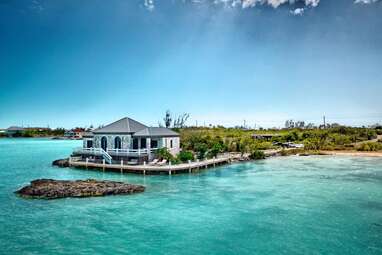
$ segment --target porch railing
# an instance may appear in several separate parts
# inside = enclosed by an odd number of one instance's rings
[[[76,147],[75,152],[83,154],[100,155],[102,155],[106,153],[110,158],[111,161],[111,156],[109,155],[120,156],[127,156],[134,155],[132,156],[141,155],[146,155],[152,153],[154,153],[157,149],[158,148],[144,149],[107,149],[107,151],[105,151],[101,148],[77,148]]]
[[[108,163],[111,163],[112,159],[108,152],[107,152],[101,148],[77,148],[73,151],[77,153],[78,153],[94,155],[98,155],[103,157]]]
[[[107,151],[109,154],[118,155],[143,155],[153,153],[158,149],[154,148],[152,149],[107,149]]]

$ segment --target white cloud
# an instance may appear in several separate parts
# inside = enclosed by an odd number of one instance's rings
[[[152,11],[153,11],[155,7],[154,0],[144,0],[144,6],[145,6],[147,10]]]
[[[297,8],[294,10],[289,11],[292,12],[290,13],[296,16],[300,16],[303,15],[303,14],[305,10],[304,8]]]
[[[380,0],[355,0],[355,3],[358,4],[369,4],[378,2]]]
[[[252,8],[261,5],[267,5],[272,7],[277,8],[282,5],[287,4],[291,6],[298,4],[302,4],[306,7],[301,7],[291,10],[291,13],[295,15],[301,15],[309,8],[317,7],[320,3],[320,0],[177,0],[183,2],[190,2],[196,4],[210,3],[217,5],[222,5],[225,7],[231,8],[240,7],[244,9],[248,8]],[[155,8],[154,0],[143,0],[145,8],[152,12]],[[370,4],[375,3],[381,0],[353,0],[355,4]],[[162,1],[168,1],[164,0]]]

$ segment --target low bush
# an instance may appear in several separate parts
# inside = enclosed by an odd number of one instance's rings
[[[359,151],[378,151],[382,150],[382,144],[377,142],[365,142],[367,143],[363,143],[357,146],[356,149]]]
[[[174,156],[169,152],[167,148],[161,148],[157,150],[156,154],[158,158],[163,159],[167,159],[165,160],[170,161],[174,160]]]
[[[195,151],[197,154],[197,158],[201,160],[204,159],[208,150],[208,148],[207,144],[203,143],[197,143],[195,146]]]
[[[263,151],[259,150],[257,150],[253,151],[250,155],[249,158],[253,160],[265,159],[265,155]]]
[[[182,162],[188,162],[190,160],[194,160],[194,154],[190,151],[182,151],[177,155],[177,159]]]

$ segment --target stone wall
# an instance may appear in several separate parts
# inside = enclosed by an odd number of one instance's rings
[[[93,141],[94,145],[92,145],[96,148],[100,148],[101,146],[101,138],[105,136],[107,139],[107,148],[110,149],[114,149],[115,147],[115,138],[120,136],[122,144],[122,149],[126,149],[130,148],[131,140],[131,135],[98,135],[94,135]]]
[[[93,140],[93,147],[96,148],[100,148],[101,146],[101,140],[103,136],[107,137],[108,145],[107,143],[107,148],[110,149],[114,149],[115,141],[115,137],[120,137],[122,142],[122,149],[127,149],[132,148],[133,144],[132,143],[132,139],[131,135],[94,135]],[[179,137],[166,137],[162,138],[151,138],[157,140],[158,140],[158,148],[161,148],[166,147],[169,151],[171,154],[175,155],[179,153],[180,149],[180,141]],[[148,138],[147,141],[147,149],[150,149],[150,138]],[[84,139],[83,144],[84,148],[86,148],[86,139]],[[171,149],[171,142],[172,140],[173,145]]]

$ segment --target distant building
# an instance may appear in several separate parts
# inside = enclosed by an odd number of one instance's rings
[[[67,130],[65,131],[64,136],[65,137],[69,139],[82,139],[84,134],[85,134],[85,130],[82,128],[74,128],[76,129]]]
[[[133,159],[140,163],[152,160],[155,156],[155,150],[166,147],[171,154],[176,155],[180,150],[180,143],[179,134],[169,129],[161,127],[149,127],[137,121],[126,117],[103,127],[83,134],[83,147],[74,152],[85,157],[102,158],[110,160],[121,160],[128,161]]]
[[[16,126],[12,126],[8,128],[5,131],[7,135],[7,136],[12,137],[20,136],[25,132],[25,128]]]
[[[272,140],[272,138],[276,137],[280,137],[283,135],[279,134],[253,134],[252,137],[253,139],[258,140],[264,140],[268,141]]]

